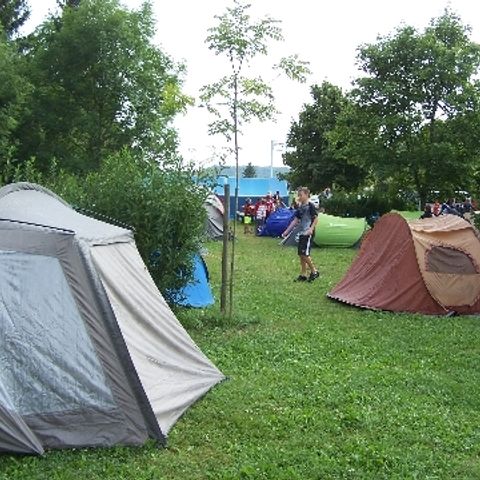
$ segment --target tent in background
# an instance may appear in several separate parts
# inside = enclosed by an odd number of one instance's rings
[[[173,300],[177,305],[194,308],[205,308],[214,304],[214,297],[209,282],[209,276],[207,266],[201,255],[197,254],[194,258],[194,268],[192,281],[185,286],[182,290],[175,295],[172,296]]]
[[[399,211],[393,210],[392,213],[396,213],[403,217],[406,221],[416,220],[420,219],[420,216],[425,212],[421,211]]]
[[[287,185],[287,181],[281,181],[274,178],[239,178],[239,211],[242,211],[245,202],[247,198],[251,199],[253,203],[269,193],[274,194],[278,191],[283,202],[288,206],[289,198]],[[230,218],[235,218],[235,177],[224,177],[220,176],[217,180],[218,185],[213,192],[223,200],[225,182],[228,182],[230,186]]]
[[[258,235],[263,236],[280,237],[287,228],[291,222],[295,214],[295,211],[287,208],[281,208],[270,214]]]
[[[330,298],[361,307],[394,311],[441,315],[452,311],[464,314],[480,314],[480,243],[476,229],[468,222],[454,215],[449,215],[433,218],[408,222],[398,214],[392,213],[381,217],[366,237],[358,255],[343,279],[328,295]]]
[[[314,241],[317,246],[324,247],[335,247],[346,248],[356,246],[361,240],[368,227],[365,219],[357,218],[343,218],[321,213],[318,218],[317,226],[315,232]],[[298,238],[300,227],[296,226],[286,238],[281,241],[281,246],[296,246],[298,243]]]
[[[220,240],[223,236],[223,224],[224,206],[221,200],[214,194],[210,194],[207,198],[204,204],[207,213],[207,217],[205,229],[206,235],[210,240]]]
[[[2,366],[0,370],[0,451],[42,454],[45,448],[55,448],[143,444],[149,437],[164,442],[166,436],[179,417],[198,399],[225,377],[199,349],[175,317],[156,287],[136,248],[132,232],[80,214],[53,193],[37,185],[20,183],[0,189],[0,351]]]
[[[314,241],[317,246],[326,247],[353,247],[360,241],[367,228],[366,220],[363,218],[338,217],[326,214],[320,214],[315,233]]]

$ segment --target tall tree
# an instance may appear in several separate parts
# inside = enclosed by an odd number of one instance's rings
[[[250,161],[244,169],[242,174],[243,178],[255,178],[257,175],[256,169],[254,165],[253,165]]]
[[[51,18],[41,26],[33,40],[32,48],[27,52],[28,68],[27,73],[35,87],[29,114],[18,133],[21,144],[20,155],[23,160],[36,155],[40,166],[55,156],[62,167],[75,171],[84,171],[97,168],[105,155],[130,147],[147,157],[162,160],[175,156],[177,140],[171,122],[175,114],[184,109],[189,100],[180,91],[180,68],[172,59],[153,44],[152,39],[155,31],[151,5],[147,2],[137,11],[130,11],[121,6],[119,0],[82,0],[77,8],[61,9],[61,22]]]
[[[470,29],[453,13],[445,11],[443,15],[433,20],[422,33],[405,25],[391,35],[380,39],[377,43],[361,46],[358,58],[363,76],[356,80],[352,95],[355,105],[340,123],[336,138],[344,140],[344,153],[371,171],[379,183],[386,184],[388,180],[399,188],[414,188],[424,204],[432,190],[439,190],[442,194],[464,189],[470,178],[480,150],[480,132],[477,119],[480,112],[479,84],[476,80],[480,64],[480,46],[470,39]]]
[[[79,6],[81,0],[57,0],[57,3],[59,7],[64,8],[68,7],[75,8]]]
[[[30,13],[28,2],[28,0],[0,0],[0,23],[3,28],[4,33],[10,38],[16,34],[21,26],[26,22],[29,17]]]
[[[253,19],[249,13],[251,5],[240,0],[233,0],[233,4],[222,15],[214,16],[218,23],[210,29],[206,41],[209,47],[215,54],[226,57],[230,68],[230,73],[219,80],[202,88],[201,98],[210,113],[216,118],[210,125],[210,134],[223,134],[229,143],[233,138],[233,150],[236,168],[235,201],[235,209],[238,210],[239,150],[239,138],[242,126],[254,119],[262,121],[273,118],[276,113],[273,91],[269,83],[259,76],[243,76],[253,58],[267,55],[270,42],[283,40],[282,32],[278,21],[267,16],[259,19]],[[286,73],[290,78],[305,82],[305,76],[309,73],[308,64],[299,60],[297,55],[282,58],[272,67]],[[230,317],[233,309],[233,297],[235,250],[235,242],[232,242],[230,281]],[[234,222],[234,236],[236,227]]]
[[[0,168],[4,168],[6,163],[15,158],[17,145],[14,137],[14,133],[20,121],[25,110],[27,97],[31,87],[24,77],[21,68],[22,60],[13,44],[0,36]]]
[[[312,103],[304,105],[298,120],[293,121],[287,138],[288,151],[284,155],[284,162],[292,169],[284,176],[294,188],[305,184],[313,191],[319,192],[329,186],[333,186],[348,190],[353,190],[357,188],[365,177],[363,170],[358,166],[349,161],[338,147],[338,143],[330,137],[337,124],[339,117],[349,104],[348,100],[341,89],[325,81],[320,85],[311,86]]]

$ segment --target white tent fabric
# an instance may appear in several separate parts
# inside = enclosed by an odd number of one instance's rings
[[[224,206],[221,200],[215,195],[211,193],[207,198],[204,204],[207,213],[206,230],[206,234],[209,239],[213,240],[217,240],[223,237],[223,224]]]
[[[159,292],[143,262],[134,244],[130,242],[92,248],[92,256],[116,316],[133,362],[163,433],[167,434],[171,427],[187,408],[210,389],[214,385],[224,379],[223,375],[198,348],[178,321]]]
[[[58,197],[47,190],[38,186],[38,189],[32,188],[32,184],[24,183],[19,183],[0,188],[0,219],[11,219],[33,224],[73,231],[78,238],[90,244],[108,244],[113,242],[132,241],[134,236],[131,231],[120,227],[103,222],[79,213]]]

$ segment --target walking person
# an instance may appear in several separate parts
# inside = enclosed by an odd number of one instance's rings
[[[299,240],[298,245],[298,253],[300,260],[301,272],[295,281],[302,282],[307,281],[311,282],[319,277],[319,273],[310,256],[311,245],[314,232],[318,219],[318,215],[314,205],[310,200],[310,192],[308,188],[304,187],[300,187],[297,191],[298,195],[298,206],[296,210],[294,218],[282,235],[283,239],[287,237],[291,231],[296,225],[300,224]],[[308,269],[310,273],[307,277]]]

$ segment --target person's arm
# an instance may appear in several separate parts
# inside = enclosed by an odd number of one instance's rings
[[[289,225],[286,230],[282,233],[282,237],[286,238],[295,227],[298,224],[299,220],[297,217],[294,217],[294,218]]]
[[[309,206],[310,212],[312,219],[310,227],[306,233],[308,235],[313,235],[313,233],[317,224],[318,220],[318,214],[314,205],[310,202]]]
[[[318,220],[318,215],[316,215],[313,220],[309,229],[307,232],[307,235],[313,235],[313,233],[316,227]]]

